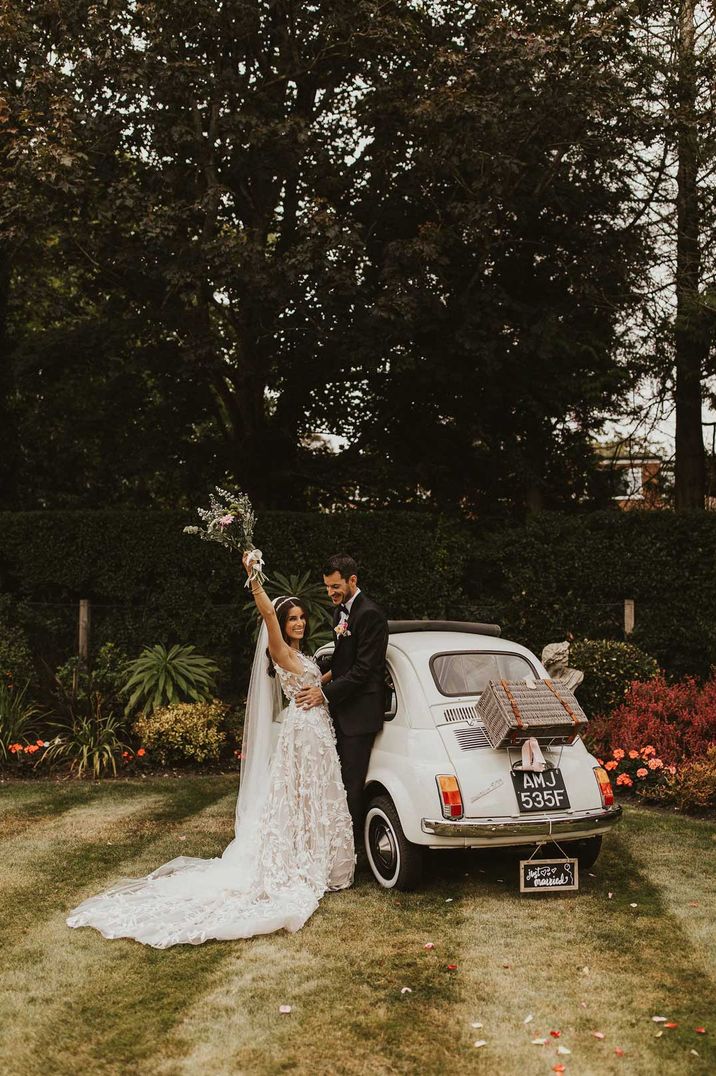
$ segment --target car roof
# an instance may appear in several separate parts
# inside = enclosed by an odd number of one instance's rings
[[[473,631],[443,630],[419,630],[414,632],[404,631],[390,634],[390,646],[410,656],[426,653],[430,655],[441,652],[460,651],[480,651],[523,654],[534,661],[536,657],[531,651],[517,643],[492,635],[480,634]]]

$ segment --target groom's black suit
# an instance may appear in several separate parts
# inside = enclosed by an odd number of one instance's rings
[[[324,671],[330,667],[333,679],[322,688],[328,701],[336,733],[338,751],[347,798],[356,836],[360,837],[363,818],[363,792],[373,741],[383,725],[385,710],[385,660],[388,638],[388,622],[381,609],[361,591],[354,598],[348,617],[346,634],[336,636],[335,650],[328,663],[323,664]],[[340,607],[334,611],[334,628],[340,623],[341,615]]]

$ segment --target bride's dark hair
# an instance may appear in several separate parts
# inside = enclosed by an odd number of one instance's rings
[[[284,641],[289,642],[287,637],[285,628],[289,613],[292,609],[299,608],[303,612],[305,619],[305,627],[303,639],[300,642],[300,647],[303,651],[305,641],[309,633],[309,620],[307,610],[297,597],[289,596],[281,596],[274,601],[274,606],[281,631]],[[275,677],[275,668],[268,647],[266,653],[268,660],[268,672],[270,676]]]

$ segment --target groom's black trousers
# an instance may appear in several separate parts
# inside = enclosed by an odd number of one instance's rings
[[[356,846],[363,845],[363,835],[364,805],[363,792],[373,744],[376,734],[375,732],[359,735],[347,736],[335,725],[337,748],[340,761],[344,786],[346,790],[348,805],[352,820]]]

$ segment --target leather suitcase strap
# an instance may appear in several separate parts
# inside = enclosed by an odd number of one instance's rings
[[[579,720],[570,706],[560,696],[553,686],[551,680],[547,679],[543,681],[554,696],[558,700],[572,720],[575,725],[579,725]]]
[[[501,684],[509,701],[518,726],[520,729],[524,729],[524,724],[516,701],[512,693],[509,688],[508,683],[504,680],[500,680]]]

